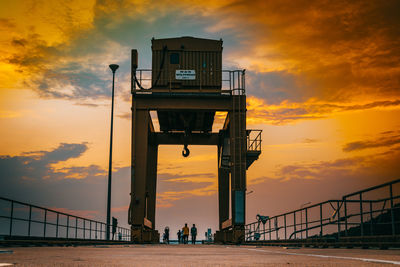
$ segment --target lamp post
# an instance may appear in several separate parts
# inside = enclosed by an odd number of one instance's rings
[[[303,231],[303,226],[302,217],[303,211],[304,210],[300,210],[301,217],[301,226],[300,224],[301,228],[301,232],[300,230],[301,235],[301,239],[303,238],[303,234],[301,233],[303,233],[302,229]],[[305,206],[309,204],[311,204],[311,202],[309,202],[302,204],[300,207],[300,209],[301,209]]]
[[[111,187],[112,167],[112,153],[113,133],[113,121],[114,101],[114,89],[115,73],[119,66],[116,64],[112,64],[108,66],[111,70],[113,74],[112,87],[112,98],[111,115],[111,119],[110,140],[110,145],[109,162],[108,183],[107,207],[107,226],[106,239],[110,241],[110,225],[111,205]]]

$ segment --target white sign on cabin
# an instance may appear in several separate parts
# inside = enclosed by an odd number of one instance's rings
[[[195,70],[176,70],[175,80],[194,80],[196,79],[196,75]]]

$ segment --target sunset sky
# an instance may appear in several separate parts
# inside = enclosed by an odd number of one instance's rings
[[[223,40],[223,69],[246,69],[247,115],[247,128],[263,130],[262,155],[247,172],[248,190],[253,192],[247,198],[247,222],[253,221],[257,213],[271,216],[300,207],[303,203],[338,198],[355,190],[400,178],[400,1],[256,1],[210,0],[194,1],[111,1],[2,0],[0,7],[0,196],[67,211],[71,213],[105,221],[112,75],[107,65],[114,63],[121,65],[116,74],[112,213],[126,226],[130,184],[130,50],[134,48],[139,51],[139,68],[151,68],[151,37],[164,38],[188,36]],[[206,228],[216,229],[218,224],[217,195],[217,152],[215,147],[191,147],[190,158],[181,157],[181,146],[161,146],[159,154],[156,227],[161,230],[168,225],[174,234],[184,222],[198,224],[201,239]]]

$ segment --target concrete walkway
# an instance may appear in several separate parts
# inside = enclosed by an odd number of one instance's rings
[[[222,267],[239,266],[389,266],[400,265],[400,250],[324,249],[312,249],[308,248],[288,249],[276,247],[227,246],[207,245],[131,245],[127,246],[57,247],[34,247],[0,248],[0,266],[8,266],[1,264],[10,263],[19,266],[145,266],[172,266],[176,267],[183,266],[218,266]]]

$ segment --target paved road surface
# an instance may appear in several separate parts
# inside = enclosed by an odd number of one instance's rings
[[[400,250],[324,249],[313,249],[309,248],[289,249],[277,247],[231,246],[203,245],[131,245],[125,246],[57,247],[34,247],[0,248],[0,266],[5,263],[11,263],[17,266],[123,266],[146,266],[153,267],[172,266],[176,267],[185,266],[215,266],[220,267],[243,266],[369,266],[389,266],[400,265]]]

